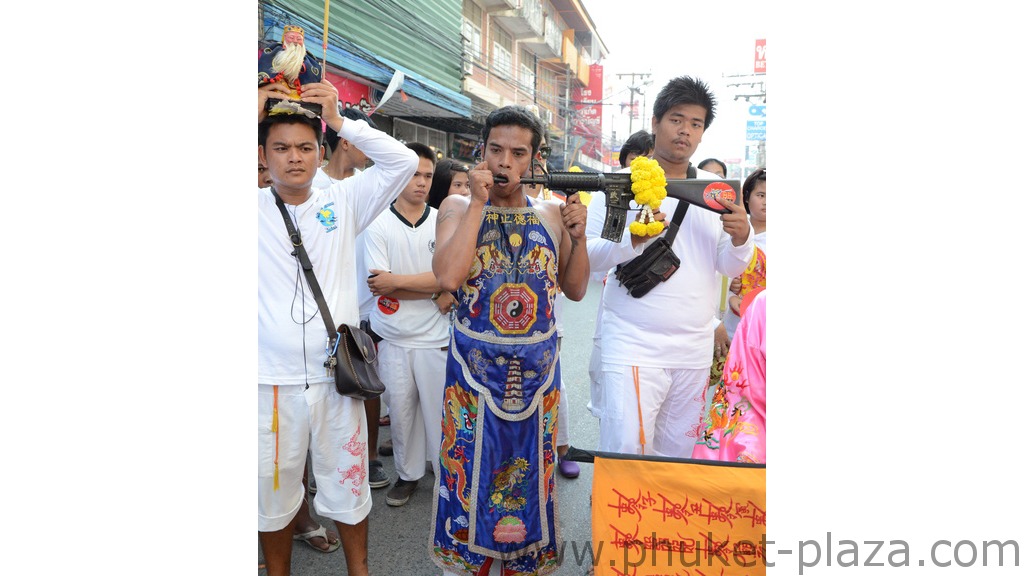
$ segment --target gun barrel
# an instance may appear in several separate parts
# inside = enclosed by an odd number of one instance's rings
[[[547,174],[545,186],[554,190],[570,190],[601,191],[606,189],[606,181],[604,173],[566,172],[555,172]]]
[[[536,177],[526,178],[521,178],[520,183],[527,185],[541,185],[554,190],[584,190],[599,191],[605,189],[606,182],[604,173],[555,172]],[[495,175],[493,180],[497,183],[507,183],[508,179],[501,175]]]

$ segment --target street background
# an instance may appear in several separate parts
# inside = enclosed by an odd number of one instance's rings
[[[420,576],[441,574],[428,555],[428,542],[432,509],[433,474],[428,471],[408,503],[400,507],[388,507],[385,502],[386,489],[372,490],[373,506],[370,514],[369,535],[369,565],[371,574],[394,576]],[[602,288],[600,283],[591,282],[585,297],[581,302],[565,301],[563,307],[563,333],[561,365],[564,390],[568,394],[570,445],[581,449],[597,450],[598,422],[586,408],[590,395],[588,367],[592,348],[596,311]],[[565,548],[562,565],[554,574],[558,576],[579,576],[586,573],[591,561],[587,548],[591,535],[589,498],[591,493],[593,464],[580,463],[581,472],[578,478],[567,479],[556,473],[556,493],[561,535]],[[316,551],[305,543],[295,542],[292,559],[292,576],[335,576],[346,573],[343,550],[328,554]],[[393,483],[397,479],[393,457],[380,457]],[[390,427],[380,427],[380,442],[390,438]],[[313,510],[314,516],[333,532],[333,523],[317,516]],[[260,568],[258,576],[266,576],[266,569]],[[259,552],[259,565],[264,562]]]

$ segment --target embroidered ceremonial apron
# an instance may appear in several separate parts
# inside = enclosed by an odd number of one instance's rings
[[[524,208],[485,207],[471,274],[461,289],[447,365],[440,464],[434,491],[435,520],[430,534],[433,559],[440,568],[460,574],[475,575],[501,560],[503,576],[549,573],[557,568],[553,441],[555,436],[560,383],[554,302],[557,292],[557,244],[531,204]]]

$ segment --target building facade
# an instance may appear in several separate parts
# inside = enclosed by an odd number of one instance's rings
[[[285,25],[298,25],[304,28],[307,51],[318,59],[326,60],[326,79],[337,86],[344,106],[358,106],[371,114],[379,127],[401,140],[422,142],[435,148],[441,156],[471,164],[485,117],[496,108],[514,103],[535,110],[547,128],[552,154],[548,161],[550,170],[563,170],[574,164],[586,169],[601,169],[603,151],[599,122],[596,130],[581,93],[596,103],[602,96],[590,88],[594,67],[607,51],[580,0],[369,0],[330,5],[327,50],[323,50],[324,8],[323,0],[259,0],[259,48],[280,40]],[[404,79],[399,90],[381,106],[381,99],[398,71]]]

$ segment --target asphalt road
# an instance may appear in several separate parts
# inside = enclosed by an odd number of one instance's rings
[[[433,475],[429,471],[408,503],[401,507],[388,507],[385,502],[386,489],[372,490],[373,506],[370,514],[369,535],[369,559],[370,573],[377,576],[432,576],[441,574],[428,555],[428,542],[431,518]],[[569,403],[570,445],[594,451],[597,447],[598,423],[586,408],[590,394],[588,368],[593,339],[595,315],[601,292],[601,284],[592,282],[584,299],[580,302],[565,301],[563,308],[562,376]],[[592,483],[592,464],[580,464],[581,474],[577,479],[565,479],[556,473],[556,493],[562,540],[565,546],[562,565],[554,574],[558,576],[579,576],[586,573],[591,561],[587,551],[591,536],[589,499]],[[347,573],[342,550],[325,555],[300,542],[296,542],[292,558],[292,575],[297,576],[335,576]],[[397,478],[392,457],[382,457],[385,467],[392,480]],[[389,427],[381,427],[380,441],[389,437]],[[323,524],[333,530],[333,523],[320,519]],[[257,576],[265,576],[266,570],[261,568]],[[258,563],[263,564],[262,551]]]

